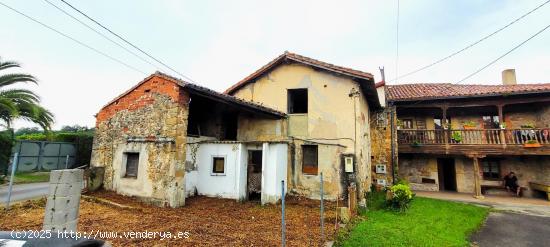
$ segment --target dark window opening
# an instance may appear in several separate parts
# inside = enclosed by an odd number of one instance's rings
[[[258,151],[254,150],[253,151],[249,151],[249,166],[251,166],[252,172],[255,173],[261,173],[262,171],[262,151]]]
[[[314,145],[302,145],[302,171],[304,174],[313,175],[317,175],[318,173],[318,146]]]
[[[139,161],[139,153],[126,153],[126,170],[125,177],[137,178]]]
[[[288,92],[288,113],[290,114],[303,113],[307,113],[308,111],[308,93],[307,89],[289,89]]]
[[[501,178],[500,173],[500,164],[499,160],[491,159],[483,159],[485,160],[481,160],[483,172],[483,179],[494,180],[498,180]]]
[[[223,157],[213,157],[213,164],[212,173],[215,174],[224,174],[225,172],[224,167],[225,169],[225,158]]]
[[[223,134],[222,139],[227,140],[237,140],[238,120],[238,114],[236,113],[228,113],[223,115],[222,126],[222,132]]]
[[[443,124],[443,119],[441,118],[434,118],[434,125],[435,129],[444,129],[445,125],[446,124],[447,127],[451,125],[450,117],[449,119],[448,117],[446,123],[444,123]]]
[[[484,129],[496,129],[500,128],[499,116],[483,116],[482,119],[483,119],[483,123]]]

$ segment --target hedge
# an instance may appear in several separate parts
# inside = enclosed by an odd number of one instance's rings
[[[12,148],[14,144],[13,139],[12,140],[13,136],[12,131],[9,130],[5,131],[0,131],[0,175],[7,175],[8,165],[9,167],[9,161],[11,154]]]
[[[46,141],[63,142],[71,142],[77,144],[76,158],[75,163],[79,166],[86,165],[90,164],[94,131],[80,131],[78,132],[61,132],[39,133],[25,134],[16,136],[16,140]]]

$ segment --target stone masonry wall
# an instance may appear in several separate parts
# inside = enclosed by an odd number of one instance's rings
[[[392,184],[392,160],[391,147],[392,143],[391,128],[391,120],[392,108],[388,107],[380,112],[373,113],[371,120],[371,130],[372,170],[372,181],[375,185],[378,179],[385,179],[388,184]],[[386,173],[376,173],[376,164],[382,164],[386,165]],[[394,137],[393,141],[395,146],[395,161],[397,161],[397,134],[395,128],[394,133]],[[393,126],[396,126],[396,118],[395,116]],[[395,166],[395,167],[397,171],[397,166]]]
[[[92,166],[105,167],[104,188],[123,194],[137,196],[158,205],[164,206],[168,205],[172,207],[183,206],[185,198],[184,177],[185,151],[189,95],[176,83],[155,75],[146,79],[117,100],[106,106],[98,113],[92,155]],[[125,177],[126,152],[138,152],[139,156],[138,174],[136,178]]]

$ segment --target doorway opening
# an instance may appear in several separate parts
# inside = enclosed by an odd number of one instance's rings
[[[249,150],[248,153],[247,179],[247,192],[248,200],[253,201],[261,201],[261,191],[262,169],[262,150]]]
[[[438,158],[437,161],[438,168],[439,188],[440,191],[456,191],[456,179],[455,162],[454,158]]]

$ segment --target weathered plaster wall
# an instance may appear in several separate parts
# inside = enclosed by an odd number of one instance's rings
[[[324,191],[325,199],[334,200],[339,196],[343,196],[345,189],[342,184],[342,178],[341,155],[345,153],[345,148],[337,145],[318,145],[318,174],[323,173]],[[313,144],[299,140],[293,141],[294,149],[290,152],[294,154],[294,160],[290,161],[294,163],[290,168],[289,183],[292,193],[301,195],[315,199],[320,199],[320,175],[310,175],[302,173],[302,152],[301,145],[308,144]]]
[[[175,207],[184,205],[185,197],[184,171],[186,135],[189,96],[176,83],[153,75],[116,101],[106,106],[98,113],[91,162],[92,166],[105,167],[105,176],[104,185],[106,189],[113,190],[126,195],[138,196],[158,205],[167,205]],[[125,178],[125,152],[139,152],[138,178]]]
[[[272,119],[265,119],[255,118],[248,115],[239,115],[238,122],[238,127],[237,140],[242,141],[273,141],[286,140],[287,138],[286,130],[287,124],[285,119],[274,120]]]
[[[345,153],[356,153],[358,180],[360,184],[360,195],[363,196],[363,191],[369,188],[371,183],[370,174],[370,138],[369,107],[360,91],[357,83],[348,78],[317,70],[310,67],[298,64],[284,64],[276,68],[254,82],[247,85],[235,93],[236,97],[260,103],[283,112],[287,112],[287,89],[308,88],[308,111],[307,116],[293,114],[289,116],[287,129],[290,135],[318,143],[328,143],[329,146],[319,145],[319,171],[325,170],[324,176],[330,187],[336,186],[326,191],[334,198],[341,189],[338,173],[341,165],[340,154]],[[301,150],[300,146],[303,142],[296,140],[293,144],[295,152],[294,167],[294,173],[288,175],[292,177],[292,188],[295,192],[316,197],[315,191],[319,189],[318,176],[305,175],[301,173]],[[243,131],[239,133],[240,138],[252,138],[256,133],[248,134]],[[354,91],[360,93],[355,97],[348,96]],[[261,133],[260,136],[275,137]],[[276,129],[275,125],[269,129]],[[257,130],[248,130],[252,132]]]

